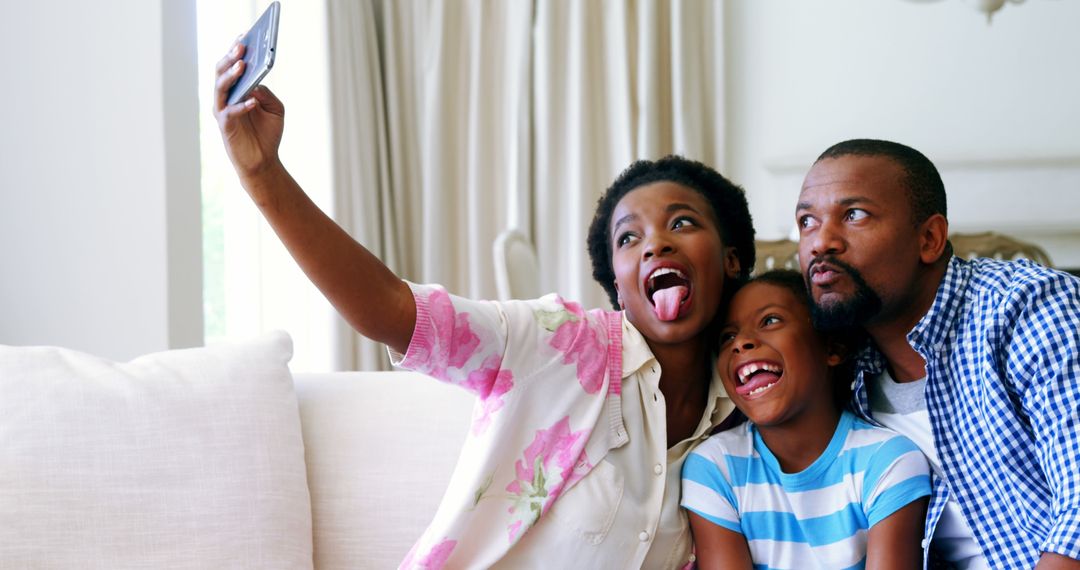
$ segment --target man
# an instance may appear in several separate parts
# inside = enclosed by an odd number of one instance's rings
[[[872,341],[856,360],[853,406],[860,415],[903,433],[916,442],[932,461],[934,490],[923,542],[934,558],[962,568],[1080,568],[1080,380],[1080,279],[1026,261],[964,260],[954,257],[948,239],[945,191],[936,167],[917,150],[888,141],[852,140],[836,144],[821,155],[806,176],[795,215],[800,229],[800,263],[815,304],[815,322],[826,329],[861,325]]]

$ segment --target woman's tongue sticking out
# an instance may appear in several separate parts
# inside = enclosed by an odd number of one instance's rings
[[[653,295],[654,310],[658,319],[662,321],[672,321],[678,317],[680,304],[686,298],[688,291],[687,286],[677,285],[656,290]]]

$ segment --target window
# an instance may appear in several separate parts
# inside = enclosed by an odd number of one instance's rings
[[[284,329],[292,335],[294,343],[293,371],[325,371],[339,368],[336,330],[339,320],[332,308],[295,264],[241,187],[224,150],[212,112],[213,69],[238,34],[247,30],[270,2],[197,0],[200,107],[200,139],[202,174],[205,334],[208,343],[233,338],[248,338],[269,330]],[[275,66],[264,82],[286,104],[287,120],[280,155],[294,177],[321,208],[332,216],[329,98],[327,79],[326,18],[324,2],[283,1]]]

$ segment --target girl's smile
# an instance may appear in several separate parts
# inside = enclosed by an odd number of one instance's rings
[[[773,361],[759,360],[753,360],[735,366],[734,375],[738,380],[738,384],[735,388],[735,392],[748,399],[752,399],[762,396],[764,392],[770,389],[783,379],[783,368],[780,364]]]
[[[738,291],[731,301],[726,321],[721,331],[721,344],[718,365],[725,388],[736,404],[750,420],[762,427],[776,426],[799,421],[833,406],[829,367],[840,363],[841,357],[830,351],[822,335],[812,327],[809,309],[789,288],[766,282],[752,282]]]

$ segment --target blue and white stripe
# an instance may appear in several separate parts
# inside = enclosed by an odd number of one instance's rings
[[[860,568],[865,561],[867,529],[904,506],[930,493],[929,469],[924,456],[910,440],[891,431],[873,426],[845,412],[827,449],[811,466],[796,474],[783,473],[774,455],[770,452],[751,422],[713,436],[688,456],[683,469],[683,506],[715,524],[746,536],[754,562],[762,568]]]

